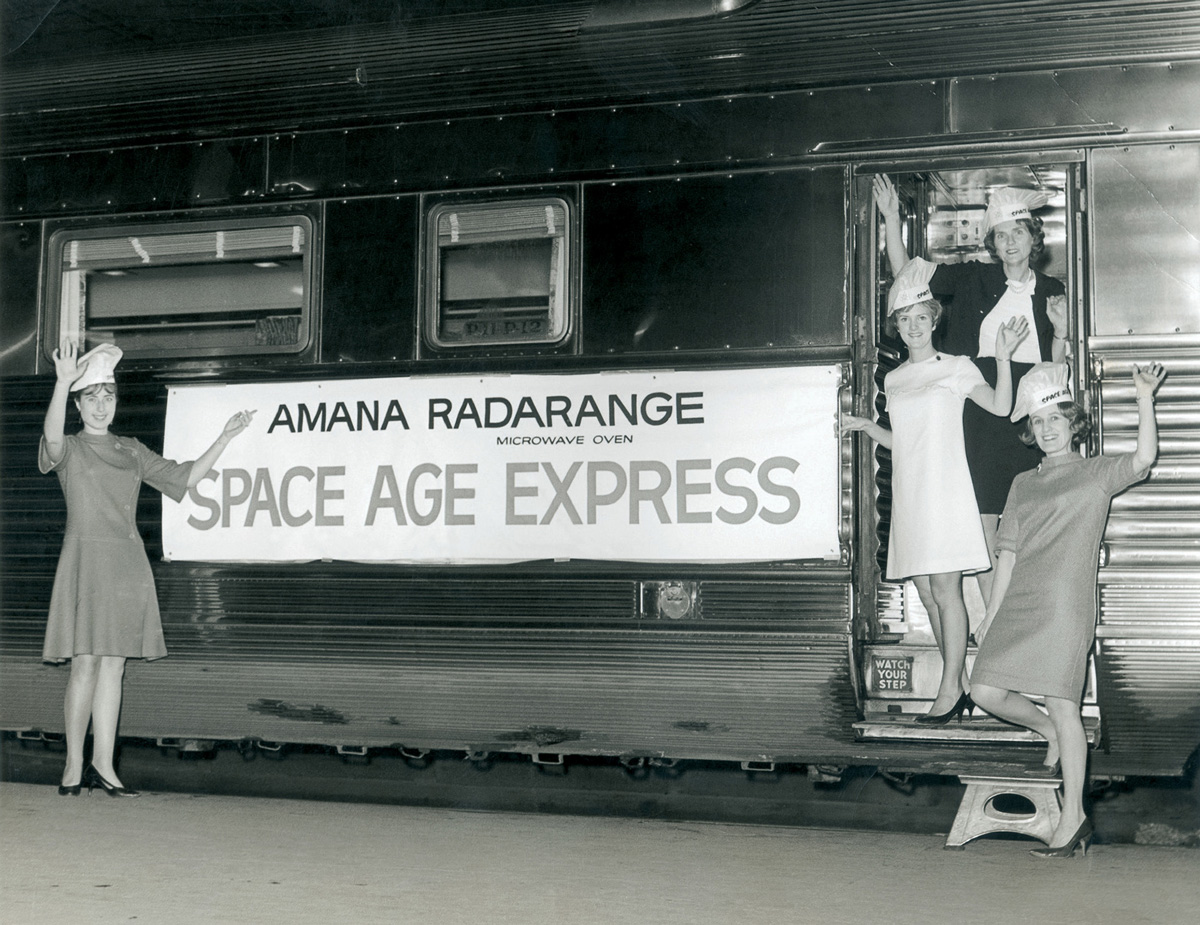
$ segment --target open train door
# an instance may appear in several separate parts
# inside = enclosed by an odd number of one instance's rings
[[[856,170],[858,306],[858,413],[887,422],[883,378],[907,356],[901,340],[885,332],[886,301],[891,279],[882,221],[872,201],[871,180],[876,173],[888,173],[900,194],[902,226],[909,255],[941,263],[991,260],[984,243],[983,219],[990,193],[1000,187],[1039,189],[1050,196],[1047,206],[1037,212],[1044,222],[1045,250],[1037,269],[1062,281],[1067,291],[1076,391],[1083,383],[1084,318],[1081,274],[1084,226],[1083,154],[1074,151],[1016,155],[975,161],[961,158],[865,165]],[[889,450],[863,442],[858,457],[859,608],[857,613],[863,717],[855,727],[859,739],[911,740],[915,749],[927,753],[930,742],[1034,742],[1037,736],[976,711],[973,716],[942,726],[917,725],[914,718],[927,712],[937,692],[943,666],[929,618],[912,582],[885,581],[891,506],[891,463]],[[987,582],[968,574],[962,583],[972,631],[968,644],[968,672],[976,651],[974,631],[984,616]],[[1094,666],[1090,666],[1084,700],[1084,717],[1089,739],[1095,741],[1101,721]]]

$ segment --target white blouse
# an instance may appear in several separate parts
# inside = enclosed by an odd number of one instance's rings
[[[1011,358],[1013,362],[1035,364],[1041,361],[1041,355],[1032,306],[1032,298],[1036,283],[1036,276],[1031,273],[1028,280],[1021,282],[1008,279],[1005,293],[981,323],[977,357],[995,357],[996,336],[1000,327],[1014,317],[1025,317],[1029,326],[1029,334],[1019,345]]]

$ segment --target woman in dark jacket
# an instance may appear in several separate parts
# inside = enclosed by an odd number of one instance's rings
[[[1067,314],[1063,283],[1036,270],[1045,247],[1042,220],[1031,213],[1048,201],[1045,192],[1001,187],[991,194],[984,220],[985,245],[994,262],[969,261],[957,264],[940,264],[930,282],[930,291],[947,305],[946,322],[939,348],[947,353],[971,357],[990,386],[996,387],[995,336],[999,326],[1015,317],[1026,317],[1032,334],[1012,358],[1012,378],[1014,391],[1029,368],[1041,361],[1063,362],[1067,351]],[[986,541],[994,563],[996,529],[1014,476],[1038,465],[1039,455],[1021,442],[1017,428],[1005,419],[986,413],[969,403],[964,412],[964,433],[967,456]],[[880,174],[873,180],[876,205],[884,218],[887,255],[894,275],[909,260],[901,233],[898,196],[889,178]],[[985,603],[990,594],[991,573],[978,576]]]

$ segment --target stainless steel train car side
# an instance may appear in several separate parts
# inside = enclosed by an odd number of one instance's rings
[[[117,94],[94,101],[101,118],[65,122],[36,66],[20,73],[6,97],[2,241],[0,532],[0,728],[31,737],[59,733],[65,669],[38,660],[64,514],[57,482],[36,472],[36,444],[53,377],[48,355],[61,321],[63,241],[278,224],[305,228],[305,312],[288,347],[188,348],[185,339],[130,352],[116,429],[159,445],[167,385],[657,369],[713,370],[826,365],[842,369],[841,411],[869,410],[878,399],[877,372],[895,358],[878,321],[884,278],[869,176],[893,173],[909,200],[913,246],[952,258],[979,248],[952,237],[991,186],[1042,185],[1054,194],[1053,268],[1069,289],[1075,374],[1100,422],[1091,453],[1127,449],[1135,427],[1129,366],[1158,358],[1171,373],[1158,402],[1162,452],[1149,480],[1115,500],[1103,551],[1097,655],[1087,705],[1094,775],[1180,774],[1200,742],[1200,570],[1196,561],[1200,476],[1200,16],[1179,3],[1170,31],[1154,25],[1156,10],[1070,12],[1086,36],[1067,58],[1065,37],[1028,50],[1023,59],[951,49],[937,62],[944,35],[898,33],[883,5],[865,4],[844,30],[814,36],[791,4],[761,2],[729,16],[650,34],[572,19],[554,39],[560,70],[482,87],[466,69],[456,90],[397,72],[385,91],[372,88],[380,69],[365,66],[356,97],[335,87],[250,101],[191,83],[194,101],[139,109]],[[566,755],[932,770],[1023,762],[1031,740],[987,719],[912,737],[903,717],[932,697],[923,674],[931,654],[912,594],[882,581],[878,558],[887,527],[887,461],[841,439],[841,558],[739,565],[545,561],[499,566],[405,566],[323,562],[287,565],[163,562],[156,495],[144,493],[138,513],[155,571],[170,659],[129,667],[121,734],[170,742],[223,740],[518,753],[554,763]],[[439,206],[547,200],[564,202],[574,238],[568,329],[555,342],[461,346],[440,341],[430,325],[431,217]],[[446,61],[471,53],[487,30],[520,26],[509,51],[493,50],[488,66],[531,61],[541,34],[531,11],[505,15],[490,7],[460,33],[439,22]],[[859,68],[846,71],[854,28],[904,47],[904,73],[889,73],[858,47]],[[358,33],[319,38],[338,61],[367,51]],[[666,43],[662,57],[694,67],[636,66],[651,39]],[[294,65],[313,52],[313,37],[277,53]],[[887,659],[903,663],[905,685],[880,683]],[[1002,32],[1021,35],[1017,14],[992,11]],[[226,45],[198,59],[238,70]],[[1136,26],[1144,46],[1131,55],[1123,42]]]

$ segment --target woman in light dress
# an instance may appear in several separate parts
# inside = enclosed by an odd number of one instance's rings
[[[946,307],[946,317],[939,334],[939,345],[946,353],[970,357],[990,385],[998,386],[998,359],[993,350],[998,326],[1016,316],[1025,317],[1031,335],[1019,345],[1010,359],[1011,384],[1015,391],[1023,375],[1039,361],[1064,361],[1067,351],[1068,317],[1063,282],[1038,270],[1044,254],[1043,220],[1035,213],[1049,201],[1045,191],[1004,187],[992,191],[983,218],[984,245],[991,262],[972,260],[956,263],[939,263],[930,280],[930,290]],[[1021,443],[1016,426],[969,403],[964,409],[964,435],[967,461],[986,539],[994,566],[994,542],[999,518],[1015,475],[1038,465],[1038,453]],[[902,236],[897,192],[887,175],[874,178],[874,198],[885,225],[885,247],[893,275],[909,260]],[[990,593],[991,571],[977,575],[985,604]]]
[[[79,357],[75,343],[66,341],[53,353],[57,382],[45,417],[38,462],[42,473],[56,472],[66,500],[67,525],[51,598],[43,655],[44,661],[72,663],[64,700],[67,758],[58,794],[70,796],[98,786],[112,797],[138,796],[138,791],[125,787],[113,766],[126,658],[154,659],[167,655],[151,569],[135,522],[140,484],[147,483],[177,501],[207,473],[232,439],[247,427],[254,412],[244,411],[232,416],[213,445],[195,462],[179,463],[164,459],[135,439],[113,435],[108,429],[118,405],[114,369],[122,354],[118,347],[106,343]],[[80,433],[64,434],[68,398],[72,397],[83,424]],[[91,763],[84,768],[84,749],[89,723],[94,731]]]
[[[1017,315],[997,327],[994,349],[998,374],[994,389],[968,357],[942,353],[933,346],[933,334],[941,314],[941,305],[933,298],[928,285],[937,265],[916,257],[902,268],[889,292],[887,325],[897,331],[907,350],[908,358],[884,378],[890,430],[864,417],[846,416],[844,430],[863,432],[892,452],[892,512],[886,577],[890,580],[912,578],[929,612],[943,662],[939,691],[928,713],[916,720],[924,724],[942,724],[959,717],[972,703],[962,684],[969,621],[962,593],[962,573],[989,569],[990,561],[966,459],[963,432],[963,405],[968,399],[994,415],[1007,415],[1011,407],[1010,356],[1030,331],[1026,319]]]
[[[1088,658],[1095,636],[1098,554],[1112,496],[1145,477],[1158,452],[1153,397],[1166,374],[1158,362],[1135,369],[1133,376],[1139,420],[1134,453],[1084,458],[1077,452],[1091,425],[1085,412],[1071,397],[1067,366],[1047,363],[1034,367],[1022,380],[1012,418],[1024,421],[1024,436],[1045,454],[1037,469],[1016,476],[1001,520],[997,543],[999,552],[992,595],[979,634],[982,639],[971,674],[972,698],[991,714],[1039,733],[1049,742],[1043,765],[1026,773],[1039,777],[1062,776],[1062,816],[1047,848],[1032,851],[1038,857],[1068,857],[1081,845],[1085,854],[1093,826],[1084,811],[1082,795],[1086,773],[1087,743],[1080,712]],[[1046,713],[1033,703],[1027,694],[1043,695]]]

